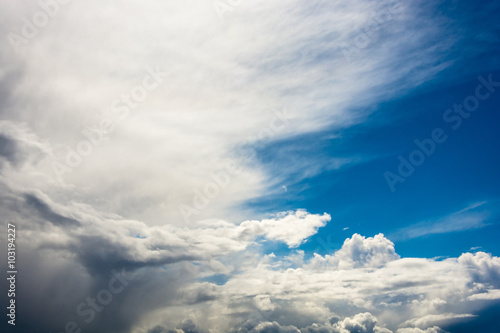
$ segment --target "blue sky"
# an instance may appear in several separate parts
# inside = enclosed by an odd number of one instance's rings
[[[483,203],[477,209],[477,223],[441,229],[428,235],[394,238],[398,252],[405,256],[427,257],[454,256],[469,250],[482,250],[498,254],[500,249],[497,239],[500,220],[498,204],[500,197],[499,149],[500,145],[500,94],[496,91],[468,118],[463,120],[457,130],[442,118],[446,110],[473,93],[479,82],[477,77],[490,75],[500,82],[500,65],[498,32],[500,25],[492,22],[494,15],[466,15],[467,10],[473,12],[489,6],[496,7],[495,1],[477,3],[455,2],[453,7],[444,2],[439,8],[443,17],[460,26],[461,40],[450,52],[445,52],[439,60],[443,62],[453,60],[453,65],[432,77],[428,82],[380,103],[354,112],[370,114],[348,128],[332,127],[318,132],[294,137],[270,144],[258,151],[260,160],[272,176],[282,179],[287,190],[251,201],[248,205],[263,213],[274,210],[302,208],[315,213],[329,212],[332,216],[332,222],[320,230],[317,237],[330,240],[340,248],[345,236],[355,232],[365,235],[373,235],[382,232],[390,238],[401,229],[425,223],[429,228],[444,218],[478,203]],[[413,141],[429,138],[435,128],[443,128],[448,138],[444,143],[437,144],[436,151],[403,183],[396,183],[393,193],[384,178],[385,171],[397,173],[399,155],[406,157],[417,147]],[[298,159],[327,164],[327,160],[348,159],[349,163],[339,169],[323,170],[318,174],[304,179],[293,174],[290,167]],[[318,246],[314,239],[300,247],[306,251],[314,251]],[[483,30],[486,25],[490,31]]]
[[[399,252],[404,255],[425,257],[452,256],[475,247],[494,253],[500,251],[496,236],[499,227],[498,202],[500,195],[500,176],[498,172],[500,140],[500,117],[498,110],[500,95],[496,94],[481,104],[478,110],[465,120],[457,131],[443,121],[443,113],[455,103],[460,102],[474,90],[478,83],[475,76],[491,74],[500,78],[500,72],[478,72],[457,84],[429,85],[397,99],[378,106],[376,111],[362,123],[346,130],[329,130],[277,143],[261,151],[263,163],[269,162],[271,172],[280,172],[280,167],[287,164],[290,156],[280,156],[278,152],[292,146],[298,158],[308,159],[320,155],[324,158],[346,158],[357,156],[364,161],[332,171],[325,171],[318,175],[298,182],[290,178],[290,183],[284,182],[288,191],[251,203],[267,212],[274,207],[304,208],[315,213],[330,212],[333,222],[319,231],[318,237],[332,237],[340,246],[346,234],[355,232],[365,235],[372,235],[381,232],[389,236],[401,229],[426,221],[430,224],[477,203],[485,203],[476,209],[485,214],[480,226],[475,225],[459,230],[424,236],[413,239],[395,240]],[[436,127],[445,129],[449,139],[443,143],[437,144],[436,151],[403,183],[395,184],[396,191],[392,192],[384,177],[384,171],[396,172],[399,162],[397,156],[402,155],[407,157],[416,147],[414,140],[428,138]],[[303,246],[304,250],[311,250],[317,246],[314,242]],[[276,156],[284,158],[276,164]],[[344,227],[350,228],[341,232]]]

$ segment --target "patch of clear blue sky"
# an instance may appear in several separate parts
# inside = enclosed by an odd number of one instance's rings
[[[264,212],[303,208],[312,213],[329,213],[333,220],[301,247],[307,253],[318,252],[324,254],[340,247],[345,239],[355,233],[371,236],[381,232],[388,235],[421,222],[431,223],[479,202],[487,202],[477,210],[485,215],[485,220],[480,227],[395,241],[396,251],[404,257],[411,256],[419,257],[456,256],[473,248],[500,255],[500,210],[498,206],[500,195],[500,87],[485,101],[481,102],[479,108],[454,131],[443,119],[443,113],[455,103],[462,103],[467,96],[473,94],[478,83],[477,76],[487,77],[491,72],[494,81],[500,82],[500,25],[498,21],[498,3],[487,1],[479,3],[454,2],[455,6],[447,13],[446,0],[441,8],[452,20],[461,24],[462,42],[455,46],[451,56],[455,61],[454,65],[425,84],[401,96],[376,106],[376,111],[359,124],[343,129],[331,128],[320,133],[314,133],[271,144],[259,151],[259,160],[273,178],[283,178],[288,191],[260,198],[245,204],[257,211]],[[396,191],[391,191],[384,177],[385,170],[397,173],[398,155],[406,157],[416,148],[414,140],[428,138],[434,128],[442,128],[449,137],[445,142],[437,145],[436,150],[406,181],[395,185]],[[335,170],[324,171],[310,178],[302,179],[293,173],[295,161],[302,160],[323,163],[329,159],[357,157],[360,162]],[[285,252],[285,247],[275,244],[269,246],[270,251]],[[482,15],[466,15],[474,11],[484,11]]]
[[[293,183],[283,182],[287,187],[287,192],[259,199],[248,204],[253,208],[267,212],[303,208],[313,213],[327,212],[332,215],[332,221],[302,248],[312,250],[319,246],[321,251],[323,247],[315,238],[319,238],[326,244],[340,244],[354,232],[369,236],[382,232],[388,236],[399,229],[424,221],[436,220],[461,210],[475,203],[484,201],[492,203],[486,209],[494,214],[488,222],[492,225],[480,229],[430,235],[397,242],[397,252],[405,256],[454,256],[475,247],[500,255],[500,245],[497,240],[500,230],[498,217],[495,213],[495,204],[500,197],[500,90],[488,100],[482,103],[477,111],[464,121],[461,127],[454,131],[442,118],[444,111],[455,102],[461,102],[477,85],[476,78],[459,85],[417,94],[383,105],[366,122],[342,131],[342,137],[335,139],[327,139],[327,133],[318,133],[275,144],[261,151],[260,157],[263,164],[269,167],[271,174],[280,172],[282,167],[293,168],[287,161],[287,156],[274,153],[288,145],[308,148],[296,150],[301,158],[314,160],[316,156],[326,154],[331,157],[371,156],[363,162],[336,170],[326,171],[314,177]],[[396,184],[396,192],[391,192],[384,177],[384,172],[388,170],[396,173],[399,163],[397,156],[401,154],[406,157],[416,148],[413,140],[427,138],[436,126],[445,129],[449,139],[436,147],[436,152],[425,160],[405,182]],[[500,71],[495,71],[492,76],[500,82]],[[297,156],[288,156],[292,162]]]

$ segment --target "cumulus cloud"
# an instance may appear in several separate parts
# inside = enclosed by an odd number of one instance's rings
[[[435,327],[473,318],[475,313],[465,311],[476,309],[493,297],[483,297],[488,293],[495,295],[495,286],[500,269],[498,258],[482,252],[440,261],[430,259],[400,258],[395,251],[393,243],[380,234],[373,237],[364,237],[354,233],[337,252],[323,256],[316,255],[309,259],[299,252],[293,257],[258,254],[262,239],[282,242],[292,247],[298,245],[329,220],[329,215],[316,215],[301,211],[284,213],[272,219],[247,221],[238,225],[222,221],[207,221],[195,227],[153,226],[97,211],[91,207],[75,202],[68,206],[59,205],[48,196],[40,192],[14,194],[10,188],[12,206],[1,207],[12,216],[22,216],[25,221],[18,224],[26,237],[18,242],[26,259],[30,263],[24,283],[43,273],[50,280],[70,279],[76,282],[58,290],[42,289],[30,292],[29,299],[63,298],[70,289],[76,289],[71,298],[64,301],[75,305],[62,313],[70,321],[78,304],[103,287],[113,270],[124,268],[129,271],[141,272],[140,276],[121,297],[120,304],[125,309],[105,326],[100,318],[90,325],[97,330],[120,327],[139,332],[141,328],[154,331],[164,328],[165,332],[200,332],[217,328],[223,331],[256,332],[418,332],[434,332]],[[199,280],[217,275],[224,275],[224,280],[218,283]],[[198,322],[186,321],[179,325],[179,318],[192,316]],[[63,319],[54,320],[50,327],[57,329]],[[50,307],[45,318],[56,318]],[[289,234],[285,229],[288,224],[295,231]],[[106,311],[112,311],[119,305],[115,303]],[[122,320],[116,327],[113,320]],[[50,257],[58,258],[52,261],[46,261]],[[148,306],[141,306],[146,299]]]
[[[382,327],[377,326],[377,320],[371,313],[360,313],[351,317],[347,317],[343,319],[337,316],[332,316],[326,323],[322,324],[313,323],[312,325],[299,329],[292,325],[284,326],[275,321],[271,322],[268,321],[260,323],[254,326],[248,322],[235,330],[235,332],[258,333],[270,332],[285,333],[392,333],[392,331]]]
[[[280,325],[276,322],[262,322],[264,323],[259,323],[256,327],[251,330],[250,332],[261,333],[300,333],[300,332],[296,327],[290,326],[282,326]]]
[[[305,264],[302,268],[278,268],[281,262],[274,256],[270,256],[252,267],[244,265],[245,269],[230,278],[225,284],[215,287],[215,291],[221,295],[210,302],[210,308],[215,312],[222,311],[219,316],[225,316],[229,326],[236,325],[242,318],[245,322],[236,327],[243,332],[251,332],[258,327],[273,332],[277,332],[293,330],[303,332],[397,332],[442,332],[436,325],[447,325],[463,320],[474,319],[474,314],[461,312],[468,308],[474,308],[467,298],[478,291],[470,286],[477,283],[467,269],[456,258],[440,261],[407,258],[395,259],[384,266],[371,267],[361,266],[340,269],[334,266],[319,270]],[[331,316],[336,312],[354,312],[358,314],[350,317]]]
[[[274,217],[237,223],[213,219],[186,226],[166,225],[157,226],[101,211],[86,203],[61,198],[4,177],[0,183],[3,189],[1,208],[5,218],[16,221],[24,236],[19,239],[20,254],[28,264],[22,283],[38,287],[27,288],[19,294],[20,299],[42,301],[49,298],[72,305],[62,312],[50,306],[43,310],[44,325],[54,330],[64,326],[66,321],[80,319],[75,313],[76,307],[90,295],[96,295],[108,282],[113,271],[123,270],[142,273],[124,293],[116,296],[121,301],[109,304],[107,315],[98,316],[88,327],[96,331],[134,331],[161,329],[180,332],[191,332],[215,329],[225,331],[238,330],[242,332],[392,332],[431,332],[461,320],[474,320],[474,312],[496,299],[500,270],[500,259],[484,252],[466,253],[459,257],[442,260],[414,258],[399,258],[393,242],[381,234],[367,237],[356,234],[346,240],[339,250],[327,254],[308,257],[300,250],[288,255],[263,254],[264,240],[282,243],[293,249],[313,235],[330,220],[329,214],[311,214],[303,210],[279,213]],[[19,154],[14,165],[9,159],[4,174],[16,175],[17,170],[32,168],[33,156],[45,151],[42,146],[29,144],[38,140],[27,132],[11,130],[9,137]],[[29,312],[25,315],[35,324],[41,324],[38,315]],[[60,286],[57,290],[50,287],[54,282]],[[35,283],[31,277],[44,276]],[[23,145],[38,149],[23,149]]]
[[[341,320],[337,317],[332,317],[329,322],[323,325],[314,324],[301,330],[304,333],[353,333],[357,332],[362,333],[392,333],[392,331],[382,327],[377,326],[377,319],[369,312],[356,314],[352,317],[348,317]]]
[[[331,218],[328,214],[324,214],[323,216],[311,215],[304,211],[297,211],[295,214],[283,213],[276,219],[269,219],[261,221],[246,221],[239,225],[239,233],[242,235],[253,235],[251,236],[265,235],[267,239],[282,241],[291,247],[297,247],[309,237],[315,234],[319,228],[325,226],[326,224]]]
[[[491,255],[484,252],[478,252],[476,253],[468,253],[464,254],[459,258],[459,262],[467,268],[469,272],[476,281],[479,282],[490,284],[497,288],[500,287],[500,258],[496,257],[492,257]]]
[[[358,234],[354,234],[351,239],[346,239],[341,249],[333,255],[327,255],[323,257],[316,254],[314,259],[310,263],[311,267],[317,269],[321,267],[328,268],[334,268],[343,269],[363,267],[380,267],[389,262],[399,258],[395,251],[393,243],[381,234],[367,238]]]
[[[431,327],[433,328],[428,328],[424,330],[423,330],[419,328],[406,328],[398,329],[397,333],[444,333],[446,332],[438,327]]]
[[[474,319],[474,313],[496,297],[500,268],[500,259],[484,252],[466,253],[459,257],[442,260],[399,257],[393,243],[382,234],[367,237],[356,234],[346,240],[340,249],[323,256],[316,254],[309,258],[300,250],[287,256],[263,253],[264,240],[283,243],[292,248],[302,244],[330,220],[330,215],[311,214],[302,210],[281,213],[271,218],[234,223],[213,219],[182,227],[173,225],[151,226],[143,222],[100,211],[89,205],[74,200],[62,201],[43,192],[4,179],[0,184],[4,188],[1,208],[7,218],[14,219],[24,234],[18,241],[22,257],[28,263],[22,283],[39,286],[20,293],[20,300],[38,302],[51,298],[72,305],[62,312],[48,306],[43,312],[44,325],[54,330],[64,326],[66,321],[83,319],[74,314],[78,305],[107,285],[112,272],[123,269],[141,274],[122,294],[116,296],[119,301],[112,304],[87,327],[97,332],[118,330],[134,332],[163,329],[167,332],[201,332],[210,330],[252,332],[420,332],[429,332],[458,321]],[[38,326],[40,317],[33,312],[25,315]],[[36,276],[45,276],[36,283],[31,278]],[[61,286],[57,289],[49,288],[53,282]]]

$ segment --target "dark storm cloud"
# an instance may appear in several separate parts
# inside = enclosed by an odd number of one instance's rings
[[[21,80],[22,74],[24,71],[23,67],[17,59],[7,58],[2,51],[5,51],[0,49],[0,67],[2,71],[0,71],[0,115],[3,120],[7,118],[11,119],[16,117],[15,110],[16,101],[13,95],[14,90]],[[0,31],[2,26],[0,25]]]
[[[137,269],[143,267],[151,267],[168,265],[182,261],[201,260],[202,257],[186,253],[187,254],[181,254],[187,250],[180,248],[173,248],[173,252],[178,251],[178,254],[155,259],[155,258],[144,260],[135,259],[129,255],[130,250],[127,245],[117,241],[113,241],[103,236],[93,236],[82,235],[76,239],[67,249],[77,255],[81,264],[92,274],[97,274],[108,271],[113,267],[124,267],[131,270]]]
[[[26,208],[32,211],[40,216],[44,220],[59,226],[70,227],[79,226],[80,224],[77,220],[70,218],[64,216],[55,212],[43,201],[32,194],[24,194],[24,198],[26,203]]]
[[[18,159],[19,159],[17,146],[14,140],[12,140],[4,135],[0,134],[0,155],[8,161],[12,163],[17,163]]]
[[[0,181],[3,198],[0,207],[3,216],[15,217],[15,223],[21,231],[19,239],[19,258],[22,258],[24,273],[18,282],[22,288],[17,299],[24,305],[19,308],[19,315],[26,319],[18,327],[27,332],[43,327],[54,332],[60,332],[68,322],[74,321],[83,329],[93,332],[128,332],[147,314],[166,307],[180,305],[187,307],[210,302],[218,298],[217,286],[209,283],[194,284],[200,271],[209,269],[205,263],[201,266],[192,265],[193,260],[199,264],[208,261],[217,267],[213,260],[219,256],[242,250],[267,228],[277,231],[281,224],[273,220],[266,220],[263,224],[252,220],[248,228],[225,224],[221,227],[204,226],[196,229],[149,227],[140,222],[123,219],[117,215],[101,213],[86,205],[69,202],[63,204],[53,201],[51,197],[40,191],[30,191]],[[89,297],[96,297],[100,290],[107,287],[113,271],[141,272],[140,277],[129,284],[123,293],[115,296],[113,301],[88,324],[76,312],[77,307]],[[294,223],[299,233],[303,222],[306,232],[310,222],[314,225],[323,220],[324,216],[310,215],[301,212],[297,215],[284,216],[288,222]],[[175,329],[187,332],[204,332],[194,328],[188,320]],[[36,151],[30,150],[26,156],[28,160]],[[42,310],[37,307],[44,302],[48,304]],[[249,230],[256,230],[255,237]],[[194,288],[188,287],[193,283]]]

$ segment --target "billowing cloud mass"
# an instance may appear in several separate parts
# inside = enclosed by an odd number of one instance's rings
[[[395,1],[199,1],[51,1],[29,2],[0,0],[0,96],[0,210],[3,221],[17,225],[16,249],[20,274],[17,283],[18,321],[15,329],[21,332],[168,333],[220,332],[385,333],[441,333],[456,324],[470,322],[500,300],[500,259],[486,252],[466,253],[449,259],[401,257],[389,236],[349,234],[339,248],[320,255],[299,249],[324,228],[336,223],[332,212],[311,212],[298,207],[262,212],[253,201],[287,189],[284,180],[301,181],[327,170],[340,170],[373,157],[355,155],[330,158],[300,158],[300,153],[288,151],[288,165],[274,164],[272,172],[263,166],[262,150],[268,145],[331,128],[340,129],[362,123],[373,111],[375,106],[431,80],[454,63],[452,55],[442,60],[459,40],[454,25],[435,13],[441,2],[410,3]],[[424,235],[450,229],[451,222],[445,219],[438,229],[426,233],[422,225],[403,234]],[[483,223],[476,214],[455,229],[466,230]],[[6,228],[0,229],[0,246],[7,240]],[[1,294],[8,289],[8,281],[0,279]],[[1,256],[3,268],[8,258]]]
[[[53,18],[27,38],[23,38],[24,16],[29,22],[41,9],[40,4],[2,2],[0,29],[6,37],[0,50],[3,105],[1,117],[39,137],[46,153],[33,170],[40,175],[32,186],[54,196],[68,197],[59,187],[71,187],[74,196],[99,209],[146,221],[150,224],[178,224],[217,217],[230,217],[245,221],[247,211],[235,208],[244,202],[280,190],[285,178],[301,179],[364,160],[359,156],[313,160],[290,156],[294,167],[277,165],[281,172],[269,175],[254,156],[266,144],[331,127],[342,128],[362,121],[377,103],[429,80],[450,64],[437,59],[457,37],[450,34],[448,40],[429,44],[428,37],[441,29],[449,29],[445,24],[426,24],[413,13],[425,10],[405,3],[386,0],[373,2],[360,1],[314,3],[275,1],[241,2],[221,18],[216,9],[220,2],[192,0],[180,3],[117,1],[104,5],[95,1],[72,1],[58,6]]]
[[[382,234],[366,237],[356,234],[346,239],[340,249],[329,254],[306,257],[302,251],[293,248],[306,241],[331,220],[329,215],[310,214],[305,211],[285,212],[270,218],[232,223],[221,220],[209,220],[186,226],[149,226],[143,222],[100,211],[74,200],[63,205],[43,192],[2,180],[2,210],[7,218],[17,221],[21,236],[18,241],[24,272],[19,281],[24,287],[19,293],[19,300],[29,302],[31,308],[26,309],[25,329],[41,325],[51,330],[61,330],[69,323],[94,332],[280,332],[383,332],[440,332],[453,323],[475,319],[476,312],[498,298],[500,258],[481,252],[464,254],[457,258],[444,259],[400,258],[393,243]],[[16,135],[6,136],[16,148],[16,159],[9,158],[13,154],[3,154],[4,169],[27,168],[34,162],[31,156],[43,152],[43,146],[27,144],[15,136],[23,131],[18,131]],[[264,254],[265,241],[280,242],[293,249],[291,255]],[[48,306],[39,309],[37,305],[49,299],[53,305],[63,301],[67,306],[63,308]]]

